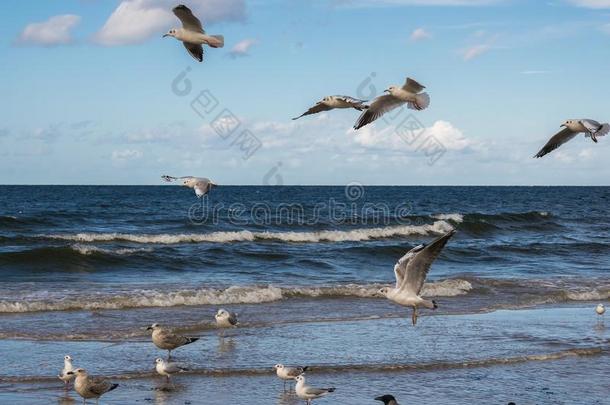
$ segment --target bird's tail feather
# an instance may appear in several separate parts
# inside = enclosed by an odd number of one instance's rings
[[[429,93],[420,93],[415,96],[415,102],[413,103],[409,103],[409,107],[416,110],[422,110],[427,109],[430,103],[430,98],[428,94]]]
[[[218,42],[208,44],[212,47],[215,48],[220,48],[224,47],[224,36],[222,35],[211,35],[211,37],[215,38]]]
[[[120,385],[116,383],[114,385],[113,383],[108,391],[111,391],[115,389]]]
[[[188,337],[187,339],[187,343],[185,344],[188,344],[196,342],[196,341],[200,339],[197,337]]]
[[[604,125],[603,123],[598,131],[597,130],[596,136],[603,136],[607,135],[610,131],[610,126],[608,123],[604,123]]]

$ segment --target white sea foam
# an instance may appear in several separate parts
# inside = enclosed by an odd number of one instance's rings
[[[452,213],[448,214],[436,214],[432,216],[434,218],[440,220],[448,221],[452,221],[459,224],[463,222],[464,218],[465,217],[461,214],[457,213]]]
[[[88,245],[74,244],[70,248],[84,255],[90,255],[98,253],[108,254],[115,255],[130,255],[138,253],[147,252],[151,252],[154,250],[151,248],[128,248],[110,249],[106,249]]]
[[[125,241],[146,244],[168,244],[191,243],[224,243],[244,241],[267,240],[275,240],[302,243],[361,241],[415,235],[441,234],[447,232],[453,228],[449,223],[443,220],[438,220],[431,224],[395,226],[376,228],[362,228],[351,230],[344,230],[309,232],[252,232],[247,230],[230,232],[214,232],[206,234],[139,234],[103,233],[56,234],[44,237],[85,243],[111,241]]]
[[[224,289],[201,288],[197,289],[186,289],[173,291],[141,290],[126,293],[79,296],[67,296],[63,294],[55,299],[47,296],[43,299],[30,298],[26,300],[0,300],[0,313],[48,311],[112,309],[150,307],[161,307],[205,305],[254,304],[271,302],[298,297],[314,298],[325,297],[341,297],[372,298],[383,285],[377,284],[360,285],[354,284],[344,284],[346,285],[328,286],[279,287],[275,286],[234,286]],[[455,279],[426,283],[422,291],[424,295],[442,297],[450,297],[465,294],[472,288],[471,284],[464,280]]]

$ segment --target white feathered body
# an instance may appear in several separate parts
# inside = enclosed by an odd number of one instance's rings
[[[411,307],[424,307],[432,309],[434,308],[434,304],[430,301],[426,300],[419,296],[410,292],[395,288],[389,290],[387,294],[387,298],[396,303],[400,305]]]
[[[193,44],[204,45],[208,45],[214,48],[222,48],[224,45],[224,37],[221,35],[206,35],[208,34],[182,29],[184,28],[175,28],[175,38],[181,41]]]
[[[414,93],[404,89],[404,87],[393,86],[389,89],[389,93],[394,97],[404,102],[408,103],[408,107],[411,109],[422,110],[427,108],[430,103],[430,99],[428,93]]]
[[[71,375],[66,374],[71,371],[74,371],[74,368],[72,364],[72,360],[68,359],[64,359],[64,366],[60,375],[59,376],[60,379],[66,383],[72,381],[75,377],[73,374]]]

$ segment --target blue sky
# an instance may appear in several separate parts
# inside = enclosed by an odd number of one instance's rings
[[[580,136],[543,159],[531,158],[566,118],[592,118],[602,122],[610,121],[608,67],[610,63],[610,0],[565,0],[543,1],[509,0],[326,0],[304,1],[193,0],[186,3],[200,17],[209,33],[225,35],[224,49],[206,49],[204,64],[195,62],[175,39],[160,36],[179,22],[170,12],[175,2],[164,0],[128,0],[10,1],[0,2],[2,119],[0,123],[0,184],[160,184],[160,174],[208,176],[221,184],[345,184],[353,181],[368,184],[438,184],[609,185],[610,139],[603,139],[596,145]],[[325,95],[373,96],[392,84],[402,84],[408,75],[426,85],[431,98],[430,109],[412,114],[405,111],[355,132],[351,129],[359,113],[344,109],[291,121]],[[198,115],[190,105],[204,90],[214,98],[216,107],[210,113]],[[213,129],[217,123],[227,123],[222,112],[230,111],[240,125],[234,133],[222,137]],[[425,128],[415,142],[406,142],[399,134],[403,119]],[[237,139],[245,130],[263,145],[247,158]],[[191,87],[189,94],[177,95],[171,84],[185,85],[178,77],[183,72]],[[442,145],[443,154],[432,154],[427,139]]]

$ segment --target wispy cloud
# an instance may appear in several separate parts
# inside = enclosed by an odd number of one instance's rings
[[[27,45],[50,46],[65,45],[73,42],[72,33],[73,28],[81,21],[81,17],[77,15],[67,14],[54,16],[43,22],[29,23],[23,30],[15,42],[20,45]]]
[[[546,70],[526,70],[519,72],[524,75],[538,75],[550,73],[552,71]]]
[[[565,0],[569,3],[576,6],[581,7],[596,9],[601,9],[610,8],[610,0]]]
[[[410,36],[410,40],[413,42],[417,42],[432,38],[431,37],[431,34],[423,28],[417,28],[412,32]]]
[[[476,58],[486,53],[491,49],[491,45],[487,44],[477,44],[467,48],[462,51],[462,56],[465,61],[468,61]]]
[[[118,162],[126,162],[132,160],[140,159],[144,155],[141,151],[133,149],[126,149],[122,150],[116,150],[112,152],[111,157],[113,161]]]
[[[488,37],[487,39],[483,38],[487,35],[485,31],[478,31],[474,33],[474,36],[479,42],[463,49],[459,51],[464,61],[469,61],[479,57],[489,52],[492,48],[497,39],[497,36]]]
[[[259,42],[255,39],[244,39],[233,46],[229,53],[229,57],[235,58],[249,56],[251,47],[257,44]]]
[[[160,35],[173,25],[180,26],[180,22],[173,14],[171,10],[177,3],[173,0],[122,0],[99,31],[94,35],[94,41],[102,45],[109,46],[125,45],[141,43],[156,35]],[[201,17],[203,25],[226,21],[244,21],[246,9],[245,0],[209,0],[204,2],[198,2],[192,5],[192,10],[194,14]]]

